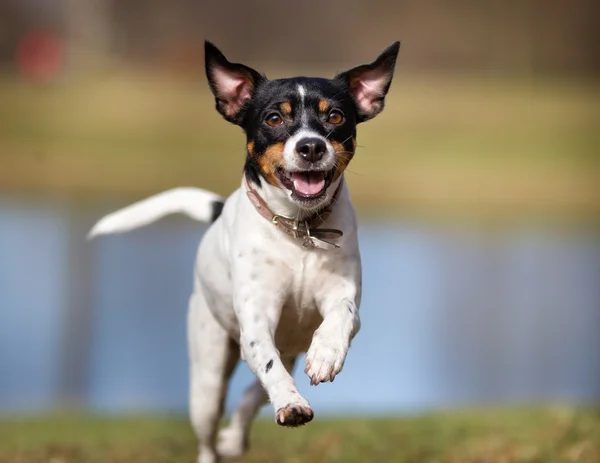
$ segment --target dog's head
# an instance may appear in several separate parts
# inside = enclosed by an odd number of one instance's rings
[[[396,42],[385,49],[374,62],[359,66],[339,74],[332,79],[300,77],[271,80],[248,66],[230,62],[211,42],[205,42],[206,71],[209,84],[216,100],[216,108],[225,119],[242,127],[247,136],[247,157],[245,167],[246,176],[259,187],[264,186],[275,191],[301,209],[311,211],[323,206],[332,196],[345,169],[354,155],[356,147],[356,125],[374,117],[383,110],[385,97],[389,89],[400,44]]]

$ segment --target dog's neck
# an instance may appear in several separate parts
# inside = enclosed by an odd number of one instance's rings
[[[329,240],[335,240],[343,235],[343,230],[331,228],[320,228],[325,224],[332,213],[336,203],[339,198],[343,185],[343,178],[336,182],[335,190],[329,200],[329,191],[327,191],[322,205],[312,210],[298,209],[295,216],[286,215],[290,212],[295,212],[290,208],[279,208],[287,212],[285,214],[274,212],[266,201],[244,176],[243,187],[246,191],[246,195],[257,212],[288,236],[301,241],[304,247],[309,248],[332,249],[339,248],[338,244]]]
[[[300,221],[306,220],[331,204],[342,181],[344,176],[342,175],[327,188],[324,200],[312,208],[303,208],[291,199],[291,192],[262,181],[260,187],[255,184],[250,184],[274,215],[277,215]]]

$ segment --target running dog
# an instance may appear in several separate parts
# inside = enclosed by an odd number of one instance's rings
[[[310,422],[314,415],[309,403],[299,392],[291,375],[297,355],[306,352],[305,371],[312,385],[333,381],[342,369],[352,340],[360,328],[361,270],[356,217],[343,173],[356,152],[356,126],[380,114],[394,73],[400,42],[388,46],[375,61],[338,74],[333,79],[300,77],[272,80],[246,65],[230,62],[210,41],[205,43],[205,69],[218,112],[228,121],[241,127],[245,132],[247,153],[241,184],[226,200],[215,194],[196,188],[180,188],[161,193],[104,217],[90,232],[90,237],[127,231],[150,223],[172,213],[183,213],[198,221],[212,222],[199,245],[188,315],[188,338],[190,369],[190,417],[199,441],[198,463],[216,463],[222,458],[241,456],[247,448],[250,425],[262,405],[272,403],[275,419],[280,426],[295,427]],[[218,432],[228,381],[241,358],[258,379],[248,388],[228,427]]]

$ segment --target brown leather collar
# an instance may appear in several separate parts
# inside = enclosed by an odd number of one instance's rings
[[[335,239],[340,237],[344,234],[341,230],[333,229],[319,229],[318,227],[324,223],[331,214],[333,206],[339,197],[344,179],[342,178],[334,194],[330,203],[324,208],[314,213],[306,219],[301,221],[275,214],[269,209],[266,203],[263,199],[250,184],[244,175],[244,180],[247,196],[258,212],[275,226],[288,235],[294,238],[303,240],[303,246],[324,249],[328,249],[339,248],[339,245],[324,240],[324,238],[331,239]]]

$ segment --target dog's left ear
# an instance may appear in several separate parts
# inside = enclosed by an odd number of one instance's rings
[[[378,57],[375,61],[369,64],[361,65],[342,73],[338,74],[335,79],[340,80],[346,85],[356,105],[358,117],[358,122],[363,122],[374,117],[382,111],[384,107],[384,100],[390,86],[394,72],[395,65],[400,46],[400,42],[397,41],[385,49]]]
[[[212,92],[215,97],[217,110],[228,121],[240,125],[242,121],[246,105],[253,96],[257,87],[267,78],[249,67],[242,64],[229,62],[217,47],[205,40],[205,65],[207,78]]]

